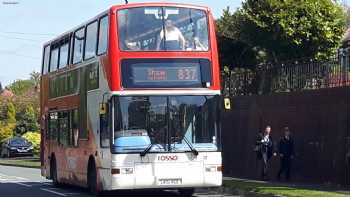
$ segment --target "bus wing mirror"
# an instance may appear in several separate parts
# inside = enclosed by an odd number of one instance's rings
[[[224,98],[224,106],[226,110],[230,110],[231,108],[231,103],[230,98]]]

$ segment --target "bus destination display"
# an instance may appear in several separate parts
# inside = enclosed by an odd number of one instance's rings
[[[157,82],[198,82],[199,80],[199,72],[198,67],[194,66],[182,66],[180,67],[133,67],[132,70],[134,81],[134,83]]]

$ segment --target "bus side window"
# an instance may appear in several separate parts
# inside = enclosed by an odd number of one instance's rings
[[[52,140],[57,140],[58,132],[57,133],[58,129],[58,112],[52,112],[51,114],[50,112],[49,119],[49,127],[48,131],[49,133],[48,138]]]
[[[96,55],[97,37],[97,21],[96,21],[92,23],[88,25],[87,24],[86,31],[86,37],[85,48],[84,59],[88,59],[92,58]]]
[[[98,47],[97,54],[100,55],[106,53],[107,49],[108,41],[108,26],[109,24],[108,15],[103,17],[99,20],[98,43]]]
[[[79,114],[77,109],[75,109],[71,111],[71,120],[72,124],[71,126],[72,130],[71,128],[72,133],[71,134],[72,138],[70,139],[72,139],[72,143],[71,143],[74,147],[78,147],[79,143],[78,145],[79,137]]]
[[[50,50],[50,45],[46,45],[48,46],[45,46],[43,55],[42,70],[42,75],[44,75],[48,73],[49,66]]]
[[[108,105],[105,103],[101,103],[100,106],[100,143],[101,147],[109,147],[110,142],[109,139],[109,114]]]
[[[82,28],[78,30],[74,33],[74,39],[73,56],[72,54],[73,60],[72,59],[73,64],[75,64],[81,62],[83,58],[83,51],[84,45],[85,33],[84,28]]]
[[[62,44],[60,46],[59,64],[59,69],[63,68],[68,64],[69,48],[69,37],[65,38],[62,42],[61,40]]]
[[[52,72],[57,70],[58,63],[59,49],[60,48],[56,47],[52,46],[51,52],[50,55],[50,70],[48,71]]]
[[[65,125],[64,127],[65,121],[64,112],[58,112],[58,141],[60,145],[63,145],[64,143],[64,138],[63,140],[64,135]]]
[[[45,120],[43,121],[45,125],[46,126],[42,126],[45,131],[45,139],[48,140],[50,139],[50,118],[51,114],[49,112],[49,115],[45,116]]]

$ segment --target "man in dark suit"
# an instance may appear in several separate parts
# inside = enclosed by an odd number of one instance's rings
[[[290,177],[291,160],[293,159],[294,155],[294,143],[292,138],[291,137],[290,132],[288,127],[285,127],[284,130],[284,137],[281,138],[279,144],[280,165],[280,169],[277,177],[279,181],[282,173],[283,174],[284,172],[287,181],[289,181]]]
[[[259,133],[256,141],[256,145],[258,148],[257,152],[258,154],[258,159],[262,160],[262,169],[261,176],[262,180],[268,180],[268,175],[269,161],[273,154],[275,155],[273,145],[273,140],[271,136],[270,137],[271,129],[271,128],[272,127],[268,126],[264,129],[266,130],[262,133]]]

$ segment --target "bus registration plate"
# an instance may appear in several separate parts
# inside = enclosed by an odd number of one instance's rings
[[[158,179],[158,184],[161,185],[181,185],[182,183],[182,179],[180,178],[173,178],[169,179]]]

